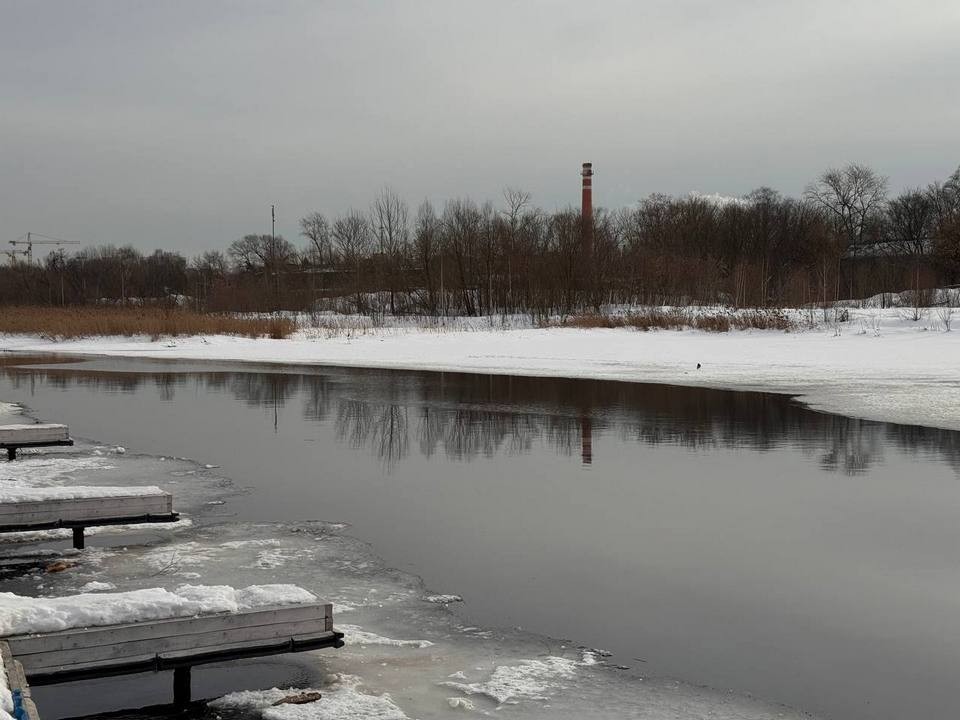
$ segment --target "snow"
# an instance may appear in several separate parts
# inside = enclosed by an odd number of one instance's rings
[[[164,491],[155,486],[123,487],[93,486],[32,487],[0,480],[0,503],[40,502],[45,501],[96,498],[138,497],[164,495]]]
[[[693,330],[640,332],[629,329],[484,329],[449,331],[409,329],[323,337],[307,328],[284,340],[216,336],[180,338],[173,349],[147,338],[97,338],[59,342],[36,337],[8,336],[0,339],[0,350],[199,360],[224,360],[584,378],[676,384],[724,389],[767,391],[795,395],[816,409],[869,419],[960,430],[960,332],[947,332],[935,309],[915,321],[907,310],[849,309],[849,322],[793,332],[755,330],[714,333]]]
[[[22,415],[22,409],[18,404],[5,402],[0,401],[0,421],[3,421],[6,425],[6,421],[10,419],[16,418]]]
[[[362,646],[381,645],[399,647],[411,647],[423,649],[433,646],[432,642],[425,640],[399,640],[386,637],[362,630],[359,626],[354,625],[337,623],[336,629],[344,634],[344,643],[348,645],[358,645]]]
[[[73,481],[77,474],[92,471],[112,470],[116,467],[104,459],[97,457],[64,457],[57,455],[25,455],[14,463],[0,465],[0,477],[9,483],[14,472],[17,485],[21,487],[32,486],[53,486]]]
[[[264,691],[243,691],[230,694],[210,702],[209,707],[219,710],[230,709],[261,711],[261,717],[267,720],[343,720],[347,718],[354,720],[405,720],[409,718],[387,693],[376,695],[361,691],[362,681],[360,677],[345,674],[337,677],[335,682],[328,688],[321,688],[322,698],[318,701],[303,705],[272,705],[285,696],[313,690],[271,688]]]
[[[87,583],[80,588],[80,593],[89,593],[94,592],[115,590],[116,586],[112,583],[95,581],[92,581]]]
[[[464,600],[461,596],[454,594],[432,594],[424,597],[424,601],[436,604],[448,604],[461,602]]]
[[[116,593],[85,593],[73,596],[46,598],[23,597],[12,593],[0,593],[0,636],[59,631],[73,628],[99,626],[219,613],[234,613],[268,606],[311,603],[317,600],[312,593],[290,584],[253,586],[237,589],[227,586],[182,585],[171,591],[160,587]]]
[[[516,665],[504,665],[496,667],[487,680],[480,682],[467,683],[450,680],[444,681],[441,685],[458,690],[468,695],[482,694],[501,704],[519,700],[548,700],[550,691],[562,685],[562,681],[574,678],[577,673],[577,663],[566,658],[549,656],[544,658],[525,660]]]

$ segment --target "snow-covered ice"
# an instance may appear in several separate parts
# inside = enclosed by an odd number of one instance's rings
[[[515,665],[503,665],[496,667],[486,680],[471,683],[451,680],[442,681],[442,685],[462,692],[467,695],[481,694],[493,699],[499,704],[525,699],[544,700],[549,698],[548,693],[563,682],[576,676],[577,664],[571,660],[566,658],[549,656],[541,659],[524,660]]]
[[[0,338],[0,349],[23,352],[52,352],[170,359],[223,360],[566,377],[677,384],[725,389],[768,391],[796,395],[816,409],[871,419],[960,430],[960,333],[947,331],[935,311],[924,311],[916,321],[910,312],[900,309],[851,308],[848,322],[792,332],[754,330],[713,333],[693,330],[640,332],[628,329],[477,329],[468,331],[406,330],[370,331],[360,335],[322,336],[305,329],[284,340],[231,337],[179,338],[173,349],[147,338],[97,338],[57,342],[37,337],[9,336]]]

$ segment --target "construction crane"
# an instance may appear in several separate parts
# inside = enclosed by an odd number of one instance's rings
[[[56,246],[69,245],[77,245],[82,244],[78,241],[65,240],[28,231],[26,234],[17,240],[9,241],[10,245],[14,246],[14,249],[7,254],[14,260],[16,255],[25,255],[27,258],[27,265],[33,265],[33,245],[52,245]],[[25,246],[25,250],[17,250],[17,246]]]

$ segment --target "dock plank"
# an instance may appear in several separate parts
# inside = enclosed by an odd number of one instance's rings
[[[68,426],[61,424],[38,423],[34,424],[20,424],[0,425],[0,446],[14,445],[19,446],[25,446],[34,444],[64,442],[70,440]]]

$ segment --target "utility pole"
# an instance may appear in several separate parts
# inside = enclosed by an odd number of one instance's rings
[[[275,204],[271,204],[271,251],[274,261],[275,284],[276,300],[276,308],[279,312],[280,278],[280,268],[277,259],[277,249],[275,233]]]

